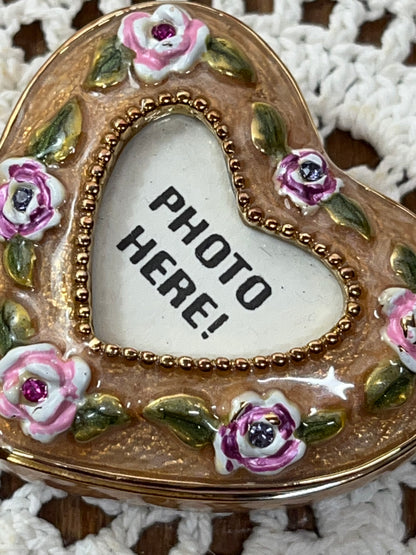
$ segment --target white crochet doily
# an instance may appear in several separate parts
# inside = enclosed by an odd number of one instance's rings
[[[229,12],[253,28],[278,54],[297,80],[323,137],[327,136],[336,128],[350,131],[353,137],[366,140],[376,149],[381,161],[374,170],[359,166],[350,170],[352,176],[397,200],[416,187],[416,67],[403,64],[416,40],[416,0],[340,0],[335,3],[327,27],[302,23],[303,0],[275,0],[274,12],[266,15],[246,14],[243,0],[213,0],[213,7]],[[412,539],[405,545],[401,542],[405,531],[401,516],[401,482],[416,488],[415,467],[409,462],[366,486],[346,494],[313,505],[320,536],[306,531],[288,532],[286,510],[250,513],[254,528],[244,547],[244,555],[275,554],[391,554],[416,553],[416,540]],[[25,485],[0,504],[0,553],[9,555],[40,554],[131,554],[129,547],[135,544],[145,528],[157,522],[167,522],[180,517],[177,546],[170,551],[171,555],[204,555],[209,548],[212,538],[211,515],[188,513],[152,507],[141,507],[113,501],[87,499],[115,517],[110,526],[64,549],[59,529],[37,516],[40,507],[52,498],[65,496],[64,492],[37,482]],[[74,32],[71,22],[81,8],[82,0],[17,0],[5,2],[0,0],[0,132],[4,127],[13,107],[28,81],[51,53]],[[40,20],[49,53],[25,63],[23,51],[11,44],[22,24],[27,25]],[[379,19],[388,11],[392,17],[383,34],[380,47],[356,42],[362,23]],[[98,5],[103,14],[131,4],[130,0],[101,0]]]

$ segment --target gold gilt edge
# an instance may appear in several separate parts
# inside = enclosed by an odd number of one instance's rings
[[[220,111],[211,107],[206,99],[200,96],[194,98],[188,90],[180,90],[173,93],[169,92],[162,93],[155,97],[145,97],[135,106],[131,106],[126,112],[113,120],[102,138],[100,147],[92,154],[87,163],[86,178],[81,187],[76,237],[76,268],[74,278],[74,293],[76,328],[83,340],[87,341],[91,351],[110,357],[119,357],[127,361],[138,361],[147,365],[158,365],[167,369],[177,367],[186,370],[197,369],[204,372],[216,369],[221,371],[234,370],[242,371],[284,367],[290,362],[302,362],[309,356],[319,356],[340,343],[354,325],[354,321],[360,314],[361,308],[358,301],[362,291],[354,270],[340,253],[331,251],[330,246],[317,241],[314,236],[288,223],[280,222],[273,218],[265,218],[261,209],[255,206],[255,199],[251,197],[248,191],[241,162]],[[90,258],[94,220],[101,194],[121,146],[126,142],[144,125],[152,119],[163,116],[167,112],[183,112],[203,120],[218,138],[225,155],[235,191],[239,210],[248,224],[299,246],[316,256],[334,273],[344,290],[344,311],[341,317],[329,332],[301,347],[295,347],[288,351],[256,356],[252,358],[238,357],[231,359],[221,356],[214,358],[195,358],[188,356],[159,355],[152,352],[105,342],[95,336],[92,321],[90,281]]]
[[[370,477],[374,478],[381,472],[394,469],[413,453],[416,447],[416,436],[398,445],[386,453],[377,456],[366,463],[346,470],[309,479],[300,480],[295,483],[273,483],[262,486],[257,483],[250,486],[246,484],[244,488],[244,498],[248,508],[254,508],[256,503],[274,502],[280,507],[282,502],[290,504],[315,500],[317,493],[320,498],[330,494],[336,485],[338,492],[351,488],[350,481],[357,487],[361,481],[366,482]],[[143,495],[143,501],[156,503],[162,499],[166,505],[166,492],[168,491],[173,504],[177,501],[195,503],[211,503],[218,511],[224,501],[229,509],[230,503],[241,507],[242,499],[242,490],[234,484],[223,484],[217,488],[199,483],[159,479],[138,478],[134,476],[119,475],[117,481],[117,492],[123,491],[127,494]],[[33,455],[17,449],[10,450],[7,446],[0,446],[0,458],[8,471],[16,470],[16,466],[29,469],[33,474],[34,479],[47,475],[60,480],[60,485],[69,489],[85,486],[86,492],[91,493],[91,487],[99,495],[110,495],[114,488],[114,473],[111,471],[83,468],[66,464],[61,465],[40,456],[33,457]]]

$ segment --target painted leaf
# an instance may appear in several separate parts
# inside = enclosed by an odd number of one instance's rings
[[[287,145],[287,136],[286,125],[278,112],[269,104],[257,102],[252,105],[253,111],[253,117],[251,127],[251,132],[252,140],[256,148],[265,154],[280,159],[287,155],[290,150]]]
[[[33,242],[19,235],[15,235],[8,241],[3,254],[3,264],[9,276],[17,283],[24,286],[29,287],[33,287],[33,269],[36,258],[35,251],[35,247]]]
[[[31,138],[29,148],[29,155],[33,156],[49,165],[63,162],[68,156],[74,152],[82,129],[82,116],[80,107],[78,102],[75,98],[68,101],[48,123],[39,129],[35,131]]]
[[[93,394],[86,397],[85,401],[78,409],[72,427],[72,431],[76,440],[82,442],[89,441],[104,432],[111,426],[120,425],[129,422],[130,418],[119,399],[111,395],[105,394]]]
[[[11,300],[6,299],[0,302],[0,356],[4,356],[8,350],[23,343],[34,334],[34,330],[32,326],[31,318],[25,308],[21,305]]]
[[[405,403],[412,393],[414,388],[415,374],[408,369],[399,361],[389,361],[376,367],[371,373],[365,385],[366,403],[369,409],[373,410],[391,408],[397,407]]]
[[[188,445],[196,448],[200,448],[212,442],[216,431],[219,426],[219,421],[207,408],[203,400],[197,397],[186,395],[176,395],[163,397],[152,402],[144,409],[143,413],[144,417],[153,422],[160,423],[167,426],[182,441]]]
[[[343,410],[338,411],[322,410],[302,419],[301,424],[295,432],[295,436],[303,441],[307,444],[311,444],[328,439],[339,433],[345,425],[345,414]]]
[[[416,254],[408,245],[398,244],[394,249],[390,259],[392,270],[403,279],[408,287],[414,292],[416,292]]]
[[[327,200],[322,203],[334,221],[338,224],[352,228],[359,233],[366,239],[370,239],[371,235],[371,228],[367,218],[364,212],[358,204],[341,193],[335,193]]]
[[[3,357],[13,346],[13,342],[11,334],[9,329],[7,325],[4,321],[2,316],[0,316],[0,356]]]
[[[133,52],[121,44],[117,36],[112,36],[101,40],[94,54],[91,71],[86,80],[86,86],[89,88],[107,88],[122,82],[125,78],[134,55]]]
[[[254,68],[250,61],[240,48],[227,39],[223,38],[217,38],[209,37],[207,41],[207,50],[203,57],[212,69],[221,73],[238,79],[248,83],[252,83],[256,82],[257,76]]]

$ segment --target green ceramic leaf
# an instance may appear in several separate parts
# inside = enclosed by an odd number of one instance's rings
[[[93,394],[86,397],[85,401],[78,409],[72,427],[72,431],[76,440],[82,442],[89,441],[104,432],[111,426],[124,424],[129,422],[130,418],[120,401],[116,397],[106,394]]]
[[[35,247],[33,242],[19,235],[14,235],[7,243],[3,255],[3,263],[6,270],[10,277],[17,283],[24,286],[29,287],[33,287],[33,269],[36,258],[35,251]]]
[[[80,107],[78,102],[75,98],[68,101],[51,120],[42,127],[34,132],[31,138],[29,146],[29,155],[33,156],[49,165],[63,162],[68,156],[74,152],[82,129],[82,116]]]
[[[253,111],[253,117],[251,127],[251,132],[252,140],[256,148],[265,154],[271,156],[281,159],[290,152],[286,142],[287,138],[286,126],[279,113],[269,104],[257,102],[252,105]]]
[[[416,292],[416,254],[408,245],[398,244],[395,248],[390,258],[391,266],[394,272],[401,277],[409,288],[414,292]]]
[[[364,212],[358,204],[341,193],[335,193],[327,200],[322,203],[334,221],[338,224],[352,228],[359,233],[366,239],[370,239],[371,235],[371,228],[367,218]]]
[[[341,431],[345,423],[345,414],[343,410],[337,411],[322,410],[302,419],[301,423],[295,433],[295,436],[303,441],[307,444],[310,444],[325,440],[335,435]]]
[[[134,55],[132,51],[121,44],[117,36],[113,36],[101,40],[98,45],[94,55],[91,71],[86,80],[86,86],[89,88],[107,88],[122,82],[125,78]]]
[[[144,417],[153,422],[164,424],[181,440],[192,447],[201,448],[207,444],[211,443],[219,424],[219,422],[215,416],[210,413],[202,399],[187,395],[176,395],[163,397],[152,402],[144,409],[143,413]]]
[[[24,307],[18,303],[7,299],[7,300],[0,301],[0,356],[4,356],[8,350],[23,343],[34,334],[34,331],[30,317],[28,313]]]
[[[11,334],[9,329],[4,321],[2,317],[0,317],[0,356],[3,357],[13,346],[13,342]]]
[[[391,408],[397,407],[405,403],[410,396],[414,388],[415,374],[410,371],[399,361],[388,361],[388,362],[378,365],[371,373],[365,385],[366,403],[369,409],[373,410]]]
[[[207,50],[203,57],[212,69],[221,73],[238,79],[248,83],[255,83],[257,78],[255,70],[252,64],[243,51],[230,41],[224,38],[217,38],[209,37],[207,41]]]

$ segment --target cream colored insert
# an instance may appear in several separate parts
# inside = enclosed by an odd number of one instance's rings
[[[340,285],[328,269],[311,255],[292,245],[250,227],[243,222],[238,212],[230,180],[218,140],[204,124],[187,116],[171,115],[149,125],[130,141],[124,150],[105,189],[95,226],[92,259],[92,303],[94,332],[104,341],[159,353],[184,354],[196,357],[221,355],[231,357],[273,353],[303,345],[329,331],[342,315],[344,299]]]

